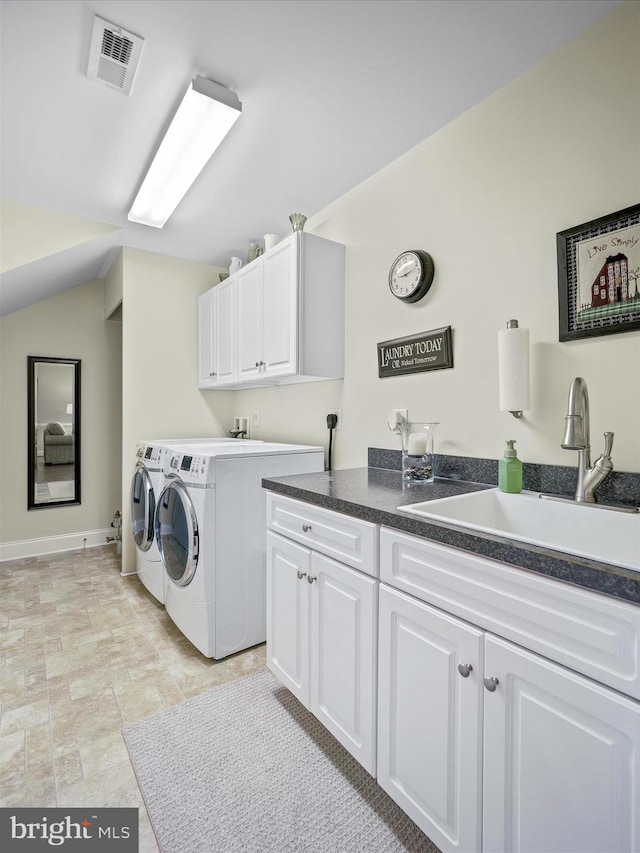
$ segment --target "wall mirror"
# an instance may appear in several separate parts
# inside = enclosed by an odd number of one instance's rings
[[[81,503],[80,450],[80,360],[32,356],[28,356],[28,510]]]

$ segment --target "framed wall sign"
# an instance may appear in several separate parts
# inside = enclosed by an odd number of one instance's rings
[[[403,375],[453,367],[453,356],[451,338],[451,326],[441,328],[406,337],[381,342],[377,344],[378,358],[378,372],[379,378]]]
[[[564,341],[623,332],[640,328],[640,204],[622,210],[558,233],[557,244],[559,313],[559,340]]]

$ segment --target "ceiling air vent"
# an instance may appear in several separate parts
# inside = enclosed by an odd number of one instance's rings
[[[88,63],[87,76],[126,95],[130,93],[144,43],[144,39],[120,28],[95,15]]]

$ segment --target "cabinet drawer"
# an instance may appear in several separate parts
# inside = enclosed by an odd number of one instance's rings
[[[471,554],[386,528],[380,530],[380,576],[382,581],[487,630],[517,643],[635,698],[640,699],[640,607]]]
[[[267,522],[268,528],[374,577],[378,576],[378,525],[269,492],[267,492]]]

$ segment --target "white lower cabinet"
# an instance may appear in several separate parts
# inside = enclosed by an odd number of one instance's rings
[[[461,621],[381,584],[379,596],[379,699],[378,782],[426,834],[443,850],[473,851],[481,849],[481,695],[477,685],[482,661],[483,633]],[[459,675],[458,666],[463,664],[474,667],[467,678]]]
[[[443,851],[498,853],[578,853],[640,850],[640,702],[470,622],[387,585],[393,577],[421,596],[447,598],[463,612],[474,610],[482,622],[482,597],[472,598],[469,585],[491,562],[385,529],[381,533],[381,574],[379,640],[378,782]],[[532,607],[539,599],[558,624],[554,641],[560,646],[561,631],[569,637],[574,629],[566,620],[573,619],[586,651],[590,631],[600,631],[603,645],[620,633],[623,645],[606,652],[610,679],[619,678],[610,661],[620,656],[632,684],[626,661],[637,660],[636,614],[633,606],[590,593],[582,602],[583,593],[563,584],[556,584],[556,599],[547,580],[514,570],[486,618],[503,623],[506,632],[539,633],[537,625],[518,616],[524,591],[520,585],[526,576]],[[577,621],[587,604],[592,610],[589,624]],[[603,664],[584,656],[585,669]],[[468,585],[460,582],[466,566],[469,571]],[[574,641],[566,655],[577,655]]]
[[[494,693],[484,692],[484,775],[483,846],[485,853],[516,851],[574,853],[628,851],[640,851],[640,707],[639,703],[499,638],[487,636],[485,648],[485,678],[498,679]]]
[[[269,530],[267,534],[267,664],[276,676],[326,727],[336,738],[371,774],[375,775],[376,750],[377,580]]]

